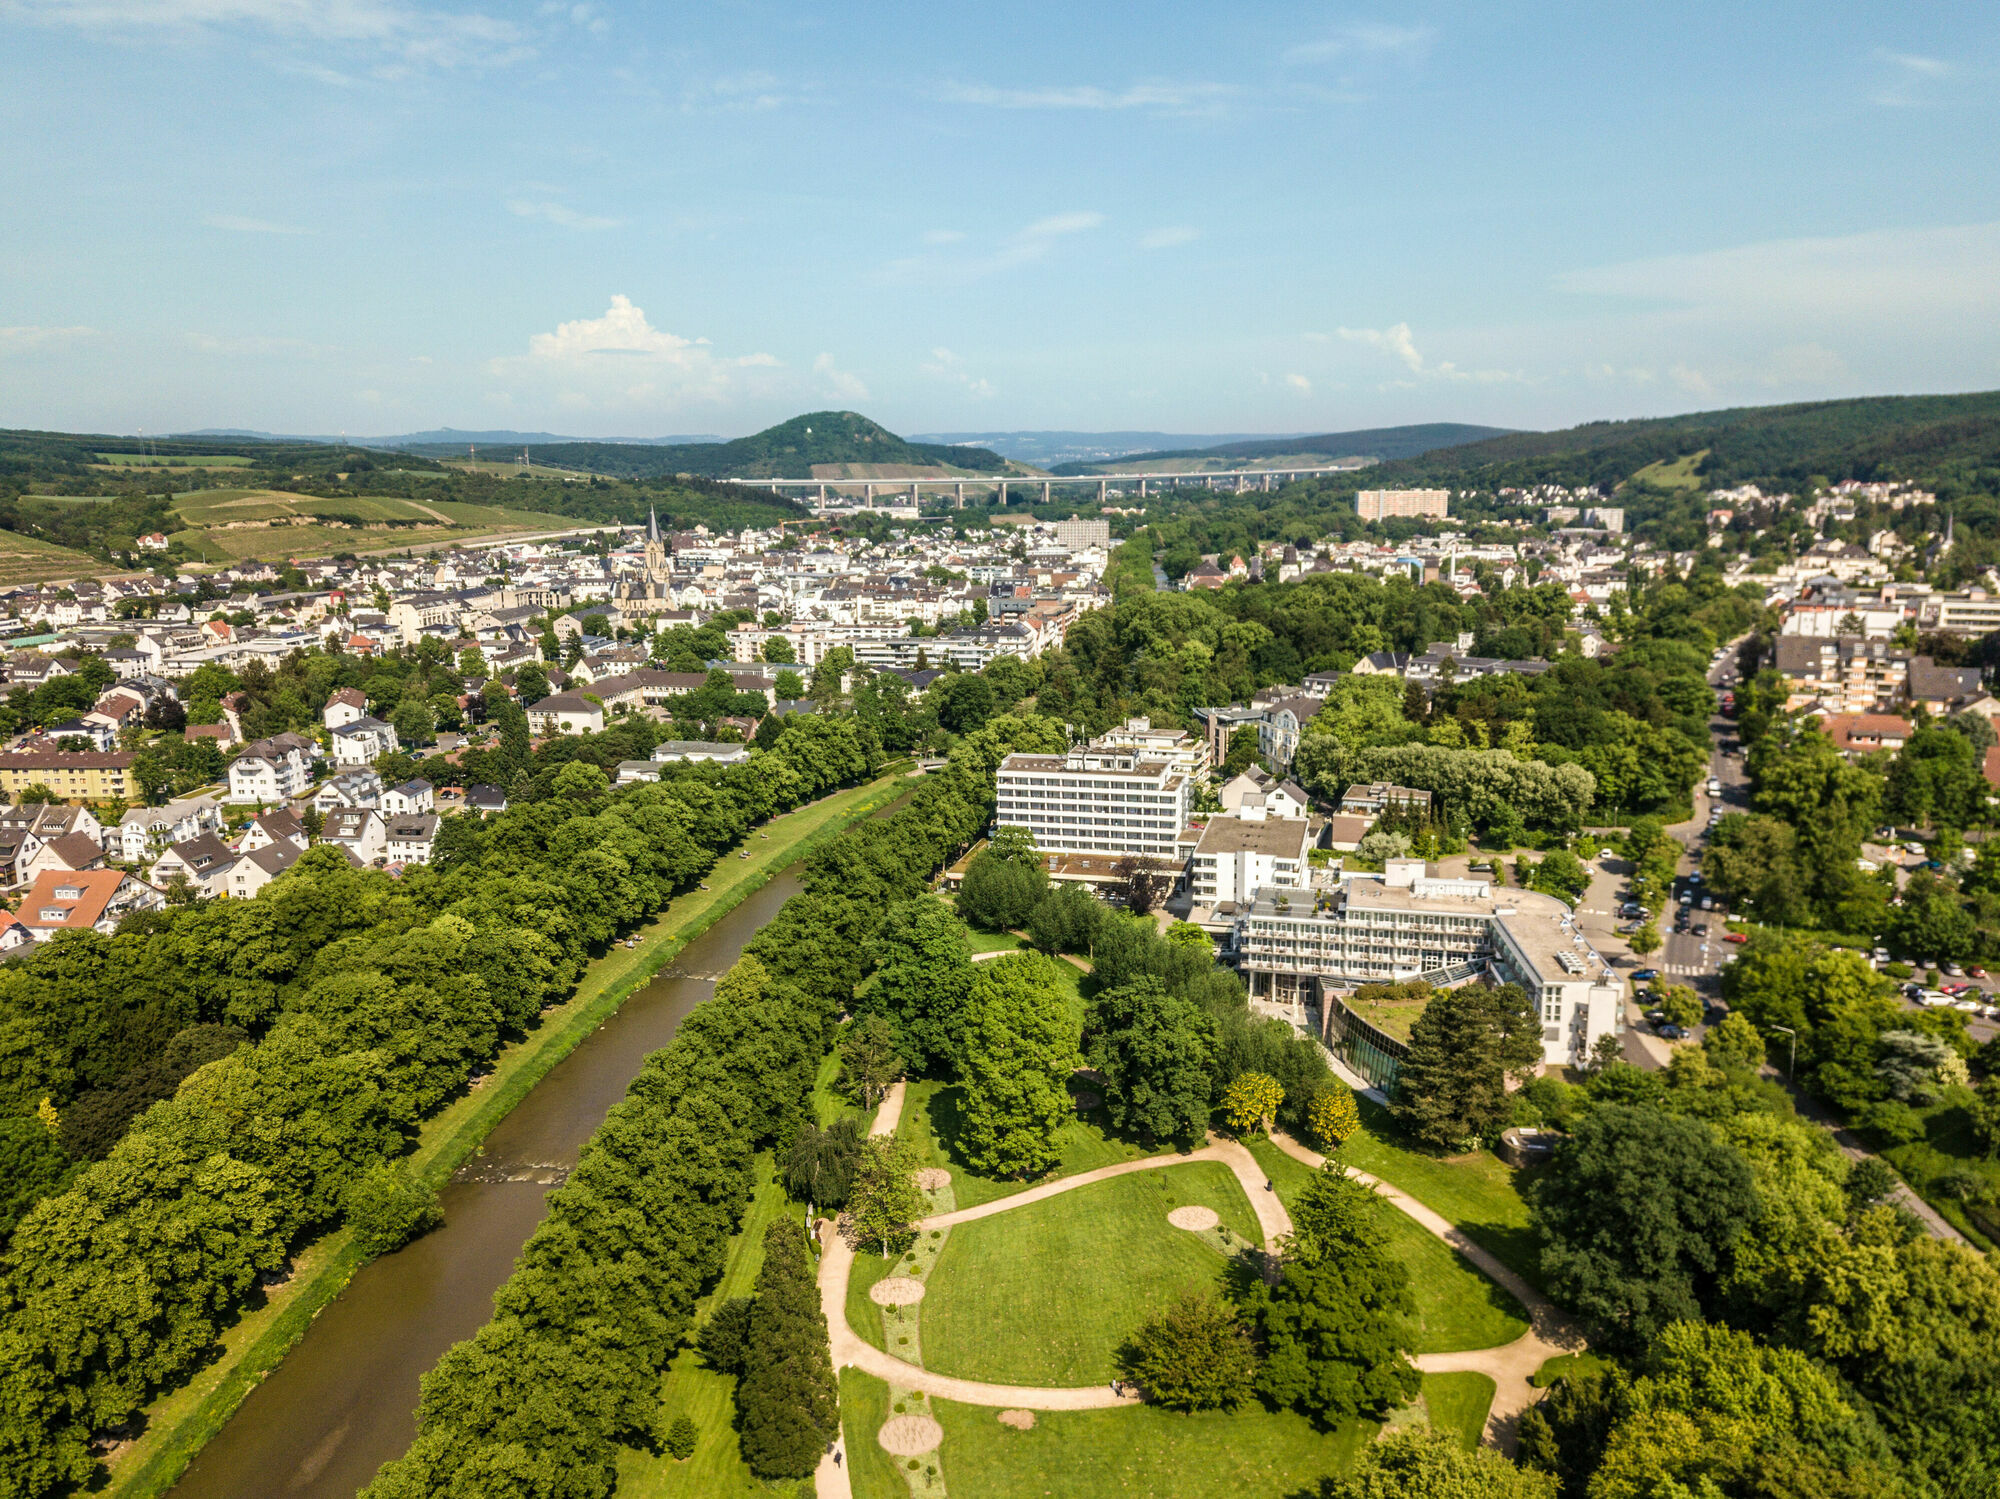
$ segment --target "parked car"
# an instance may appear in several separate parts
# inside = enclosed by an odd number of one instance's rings
[[[1917,997],[1917,1004],[1926,1007],[1943,1007],[1952,1005],[1953,1001],[1950,997],[1938,990],[1930,989],[1925,989]]]
[[[1634,983],[1644,983],[1649,982],[1659,977],[1657,969],[1639,969],[1629,976]]]
[[[1704,922],[1697,922],[1692,925],[1691,930],[1693,935],[1701,937],[1707,937],[1709,930],[1708,924]]]
[[[1890,962],[1891,958],[1889,951],[1884,948],[1876,947],[1871,955],[1873,961],[1878,965]]]
[[[1919,857],[1925,853],[1925,847],[1921,842],[1913,841],[1908,841],[1903,846],[1905,853]]]
[[[1956,962],[1948,961],[1943,966],[1943,972],[1947,975],[1955,978],[1964,977],[1964,971]]]
[[[1721,941],[1740,945],[1748,942],[1748,937],[1745,933],[1729,932],[1722,935]]]
[[[1977,979],[1984,979],[1988,976],[1985,970],[1981,967],[1977,965],[1968,965],[1965,971],[1968,976]]]

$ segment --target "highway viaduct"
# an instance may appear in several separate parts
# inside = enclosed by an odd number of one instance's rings
[[[1120,473],[1065,476],[958,476],[900,479],[816,479],[732,478],[728,482],[771,489],[780,494],[810,494],[822,508],[843,493],[859,492],[863,508],[875,509],[878,495],[888,496],[894,509],[920,506],[924,491],[947,492],[958,508],[964,508],[967,487],[996,490],[999,505],[1008,503],[1010,489],[1025,489],[1042,504],[1052,502],[1054,489],[1095,486],[1095,497],[1100,503],[1108,499],[1114,486],[1122,492],[1136,485],[1139,498],[1165,488],[1198,487],[1242,493],[1252,489],[1268,490],[1275,484],[1296,479],[1356,472],[1350,465],[1242,470],[1204,473]]]

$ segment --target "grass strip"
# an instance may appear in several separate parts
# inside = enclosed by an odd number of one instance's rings
[[[537,1030],[501,1055],[488,1086],[459,1100],[427,1124],[408,1163],[417,1179],[440,1186],[529,1092],[632,994],[693,941],[779,873],[861,819],[898,799],[907,789],[899,766],[861,787],[839,792],[767,823],[771,847],[756,850],[731,883],[718,890],[688,892],[639,929],[639,949],[614,948],[591,964],[575,996],[547,1012]],[[223,1334],[221,1357],[148,1410],[147,1431],[109,1462],[112,1499],[154,1499],[168,1490],[263,1377],[276,1366],[368,1258],[344,1228],[301,1251],[290,1283]]]

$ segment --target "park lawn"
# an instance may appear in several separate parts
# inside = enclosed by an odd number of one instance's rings
[[[1915,1141],[1898,1144],[1864,1129],[1860,1131],[1918,1194],[1979,1248],[2000,1242],[2000,1212],[1990,1206],[1966,1204],[1941,1188],[1942,1178],[1963,1171],[1984,1182],[1990,1200],[2000,1193],[2000,1164],[1987,1156],[1975,1137],[1970,1110],[1971,1090],[1961,1087],[1949,1089],[1939,1101],[1917,1111],[1925,1133]]]
[[[1345,1145],[1341,1154],[1346,1163],[1390,1183],[1448,1219],[1538,1289],[1544,1289],[1540,1260],[1540,1238],[1531,1225],[1528,1207],[1519,1190],[1520,1174],[1487,1151],[1449,1158],[1426,1153],[1406,1144],[1385,1108],[1357,1094],[1363,1127]]]
[[[928,1283],[920,1321],[925,1367],[947,1375],[1008,1384],[1077,1387],[1106,1382],[1116,1373],[1115,1351],[1150,1317],[1184,1290],[1216,1288],[1228,1263],[1202,1236],[1170,1226],[1166,1215],[1175,1207],[1197,1203],[1215,1209],[1225,1226],[1252,1243],[1260,1242],[1256,1218],[1232,1172],[1219,1162],[1203,1161],[1120,1176],[951,1229]]]
[[[1478,1447],[1482,1438],[1489,1410],[1496,1391],[1495,1381],[1487,1375],[1469,1371],[1423,1375],[1421,1393],[1431,1426],[1436,1429],[1455,1432],[1468,1450]]]
[[[1298,1413],[1268,1411],[1256,1404],[1235,1412],[1176,1413],[1145,1405],[1077,1412],[1036,1412],[1034,1429],[1022,1432],[1000,1425],[994,1409],[939,1400],[929,1403],[944,1432],[939,1461],[947,1491],[970,1499],[1267,1499],[1316,1491],[1319,1478],[1345,1473],[1378,1427],[1355,1419],[1324,1433]],[[856,1499],[907,1499],[907,1490],[892,1489],[857,1463],[854,1472]],[[857,1402],[849,1416],[849,1453],[872,1441],[874,1429],[862,1424],[874,1413]]]
[[[733,1378],[707,1369],[691,1347],[683,1347],[669,1364],[660,1400],[668,1421],[687,1413],[700,1429],[694,1453],[686,1462],[630,1448],[619,1453],[619,1494],[647,1499],[685,1495],[693,1499],[726,1496],[760,1499],[770,1490],[744,1466],[733,1424]],[[696,1306],[697,1326],[729,1299],[750,1295],[764,1257],[763,1238],[766,1228],[783,1214],[799,1212],[775,1178],[770,1153],[759,1153],[753,1164],[754,1193],[739,1232],[732,1238],[723,1274],[713,1291]]]
[[[1010,932],[987,933],[968,926],[969,951],[973,953],[1029,951],[1026,941]]]
[[[1384,1244],[1408,1269],[1417,1306],[1417,1353],[1440,1353],[1493,1347],[1514,1341],[1528,1330],[1528,1317],[1513,1296],[1481,1274],[1451,1248],[1385,1201],[1379,1215]],[[1267,1137],[1250,1140],[1249,1148],[1290,1210],[1299,1189],[1312,1174],[1309,1168],[1277,1148]]]
[[[909,1082],[897,1134],[912,1147],[917,1167],[943,1167],[952,1173],[956,1207],[967,1208],[1026,1190],[1038,1182],[995,1179],[975,1174],[959,1154],[956,1143],[962,1087],[933,1080]],[[1087,1120],[1078,1118],[1066,1124],[1056,1140],[1062,1152],[1058,1165],[1044,1180],[1071,1175],[1164,1152],[1112,1137],[1102,1128],[1103,1112],[1099,1109]],[[1073,1081],[1072,1091],[1091,1088],[1087,1082]]]
[[[910,1491],[894,1460],[880,1446],[876,1435],[889,1418],[889,1390],[886,1382],[850,1367],[838,1371],[842,1432],[846,1465],[855,1499],[910,1499]]]

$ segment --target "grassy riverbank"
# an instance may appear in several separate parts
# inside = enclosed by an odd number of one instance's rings
[[[572,999],[546,1012],[535,1032],[504,1050],[484,1086],[456,1100],[425,1125],[408,1165],[421,1179],[439,1186],[467,1159],[498,1123],[578,1044],[687,945],[789,865],[850,825],[892,803],[910,787],[900,768],[874,781],[829,796],[754,830],[742,846],[749,859],[725,855],[709,874],[709,889],[688,892],[632,933],[637,947],[616,946],[591,964]],[[184,1385],[156,1400],[146,1413],[146,1431],[107,1458],[112,1499],[153,1499],[167,1490],[267,1372],[277,1364],[366,1259],[343,1229],[305,1248],[295,1259],[293,1276],[222,1335],[219,1356]]]

